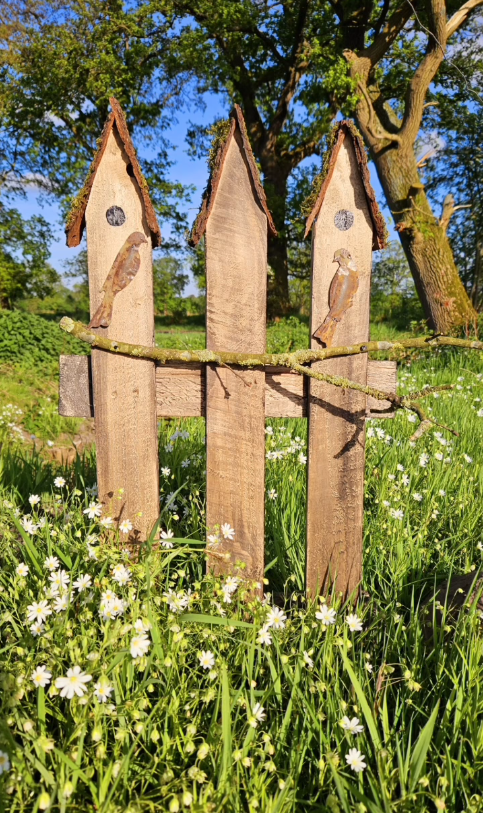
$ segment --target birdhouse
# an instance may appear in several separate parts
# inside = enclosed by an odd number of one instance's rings
[[[276,233],[249,142],[241,109],[236,106],[212,160],[212,170],[199,214],[193,227],[191,243],[195,245],[205,235],[207,299],[207,349],[240,352],[266,352],[267,235]],[[210,565],[216,571],[232,568],[237,560],[246,563],[245,576],[262,583],[264,568],[263,541],[264,536],[265,406],[265,374],[263,370],[245,370],[209,365],[206,374],[207,518],[208,529],[216,533],[217,526],[228,524],[235,532],[231,539],[218,532],[221,541],[209,547]]]
[[[68,246],[78,246],[86,229],[91,322],[90,327],[107,337],[135,344],[154,346],[154,319],[152,249],[160,245],[161,234],[147,188],[121,108],[116,99],[110,99],[112,111],[105,125],[87,180],[70,213],[66,229]],[[94,405],[99,499],[103,506],[103,513],[119,525],[124,519],[132,524],[132,538],[145,539],[159,515],[159,486],[154,362],[119,356],[95,348],[92,353],[92,384]]]
[[[351,122],[343,120],[335,127],[314,196],[313,206],[307,221],[306,234],[312,232],[312,301],[310,326],[311,348],[318,348],[363,343],[369,341],[370,287],[372,250],[384,248],[386,237],[385,225],[371,186],[365,150],[360,136]],[[336,581],[336,586],[346,594],[354,591],[361,579],[362,555],[365,415],[367,398],[364,393],[335,387],[311,378],[309,386],[309,451],[307,553],[307,585],[312,594],[326,588],[329,582]],[[314,370],[366,384],[368,367],[367,353],[355,356],[330,359],[311,365]],[[323,487],[323,498],[317,501]]]

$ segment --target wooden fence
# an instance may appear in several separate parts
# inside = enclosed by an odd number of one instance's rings
[[[360,581],[362,562],[365,421],[367,417],[391,417],[390,405],[277,367],[252,370],[215,365],[165,364],[116,355],[94,348],[91,356],[62,356],[60,371],[60,415],[95,417],[99,499],[116,522],[131,519],[134,539],[144,539],[159,516],[159,493],[157,419],[167,417],[205,416],[206,424],[207,527],[228,523],[235,529],[234,540],[223,540],[207,562],[215,571],[230,570],[238,559],[246,563],[246,577],[262,583],[264,568],[265,480],[265,417],[302,417],[308,419],[307,588],[311,594],[324,590],[336,578],[336,588],[346,594],[354,591]],[[85,227],[87,234],[91,319],[93,330],[116,340],[152,346],[155,342],[151,251],[160,243],[160,231],[121,109],[114,99],[112,106],[88,179],[71,213],[67,228],[67,245],[78,245]],[[276,233],[250,147],[241,110],[235,106],[229,130],[214,159],[209,182],[190,240],[195,244],[204,236],[206,249],[207,308],[207,349],[262,354],[266,349],[267,239]],[[312,271],[311,348],[369,340],[369,299],[372,250],[384,247],[385,230],[370,183],[364,147],[349,121],[338,124],[306,230],[312,233]],[[396,365],[392,362],[373,362],[364,355],[316,362],[325,371],[394,393],[396,385]]]

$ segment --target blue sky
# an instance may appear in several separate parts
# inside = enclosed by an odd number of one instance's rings
[[[187,185],[191,184],[197,187],[190,201],[180,208],[185,212],[189,225],[194,221],[207,180],[208,172],[206,161],[189,157],[185,140],[186,133],[191,122],[195,119],[197,124],[209,124],[214,118],[226,115],[227,111],[218,97],[211,94],[207,97],[205,109],[187,110],[177,114],[177,122],[164,135],[174,146],[172,156],[174,163],[169,172],[170,179]],[[51,225],[54,233],[54,240],[51,246],[51,263],[61,274],[64,261],[73,257],[82,247],[75,249],[66,247],[64,229],[59,206],[53,201],[38,201],[38,193],[34,190],[30,190],[25,199],[18,198],[14,203],[25,218],[37,214],[42,214]],[[395,236],[392,223],[374,167],[371,164],[371,179],[380,205],[383,210],[392,240]],[[160,222],[161,230],[164,237],[169,236],[169,227],[166,223]],[[187,294],[196,293],[196,285],[192,280],[185,292]],[[320,158],[310,160],[320,164]]]

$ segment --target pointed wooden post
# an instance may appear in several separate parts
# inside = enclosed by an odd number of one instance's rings
[[[104,319],[108,326],[98,326],[97,331],[121,340],[149,345],[154,345],[154,317],[152,263],[152,248],[160,244],[161,236],[156,218],[121,108],[115,99],[111,99],[112,112],[107,121],[87,181],[70,214],[66,230],[68,246],[77,246],[86,227],[91,318],[104,301],[108,313],[107,296],[113,298],[112,316]],[[155,366],[153,362],[118,356],[97,349],[92,351],[92,363],[99,499],[103,504],[103,514],[113,517],[115,521],[130,520],[133,526],[132,539],[141,540],[146,538],[159,514],[159,488],[155,384]],[[114,281],[106,280],[110,271],[117,268]],[[124,256],[118,256],[124,246]]]
[[[351,122],[342,122],[334,129],[332,150],[325,163],[325,174],[316,203],[308,219],[306,234],[312,229],[312,272],[311,347],[351,344],[368,341],[372,249],[384,248],[385,228],[370,182],[365,152],[361,139]],[[310,378],[308,408],[309,416],[307,523],[307,589],[311,595],[326,589],[335,579],[337,591],[347,595],[354,593],[361,579],[362,555],[366,395],[350,390],[343,390]],[[365,355],[331,359],[311,365],[314,369],[366,384],[368,359]]]
[[[246,352],[266,352],[266,334],[267,229],[276,234],[246,133],[241,109],[236,105],[228,134],[217,154],[200,212],[193,229],[191,241],[195,245],[205,234],[206,246],[207,312],[207,349]],[[246,564],[245,577],[259,582],[261,591],[264,569],[265,373],[261,370],[235,370],[209,364],[206,375],[207,499],[207,525],[209,530],[226,523],[236,532],[233,539],[221,536],[220,543],[209,549],[209,566],[217,572],[230,570],[238,559]]]

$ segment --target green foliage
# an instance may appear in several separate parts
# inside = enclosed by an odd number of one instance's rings
[[[178,317],[185,315],[189,304],[189,300],[183,298],[183,292],[189,280],[189,276],[182,272],[183,266],[182,262],[177,258],[168,256],[155,260],[153,264],[154,296],[155,313],[163,315],[171,315]]]
[[[0,778],[0,799],[9,813],[28,813],[41,803],[57,813],[96,809],[100,812],[192,810],[196,813],[257,813],[396,811],[422,813],[435,809],[482,813],[482,727],[483,638],[476,605],[464,608],[458,619],[432,598],[434,586],[451,573],[480,573],[482,565],[483,490],[482,355],[442,350],[400,364],[400,393],[453,380],[460,388],[430,400],[434,416],[459,430],[460,436],[428,434],[414,447],[409,439],[415,427],[404,414],[368,425],[363,584],[357,606],[343,605],[335,595],[328,598],[336,614],[334,625],[321,624],[319,602],[307,603],[303,597],[306,467],[300,455],[306,447],[306,421],[268,421],[267,458],[267,604],[247,599],[242,581],[226,603],[223,579],[204,575],[204,425],[201,419],[160,424],[162,529],[173,531],[172,548],[146,545],[138,557],[128,558],[122,533],[108,531],[84,512],[91,501],[95,472],[93,456],[77,459],[73,467],[57,467],[9,440],[0,449],[0,605],[2,650],[0,748],[13,764]],[[57,612],[45,560],[54,555],[69,578],[66,610]],[[84,697],[62,698],[54,683],[76,664],[89,676]],[[42,599],[54,610],[36,637],[27,618],[27,606]],[[270,628],[272,644],[257,640],[274,604],[284,608],[283,628]],[[103,593],[109,589],[123,600],[123,612],[109,621],[102,618]],[[150,643],[147,653],[134,659],[130,647],[140,621]],[[360,749],[367,767],[357,775],[345,762],[350,748]],[[32,672],[45,665],[52,677],[43,690],[33,685]],[[343,717],[357,717],[363,731],[355,736],[341,727]],[[106,704],[95,698],[97,682],[113,687]],[[354,611],[362,621],[363,631],[350,633],[346,619]],[[213,668],[202,669],[199,653],[213,653]],[[129,570],[126,585],[113,578],[118,565]],[[92,582],[82,593],[73,584],[83,574]],[[260,720],[252,720],[257,702],[263,707]],[[25,577],[16,572],[21,562],[30,568]],[[242,580],[244,571],[233,564],[233,576]],[[31,494],[41,497],[38,506],[28,503]],[[58,475],[65,477],[66,485],[53,486]],[[27,530],[29,519],[37,527],[32,536]]]
[[[423,312],[419,299],[416,294],[412,277],[405,255],[399,242],[391,242],[385,250],[378,252],[373,264],[371,283],[371,320],[376,323],[390,321],[403,330],[408,328],[412,322],[420,322],[423,318]]]
[[[52,237],[50,226],[42,216],[37,215],[25,220],[17,210],[0,204],[0,307],[11,307],[19,299],[29,296],[43,297],[51,293],[55,284],[58,280],[58,274],[48,262],[50,254],[49,247]]]
[[[58,364],[59,354],[85,354],[89,351],[86,345],[61,331],[56,323],[52,323],[40,317],[20,311],[0,311],[0,363],[17,363],[27,367],[50,366]]]

